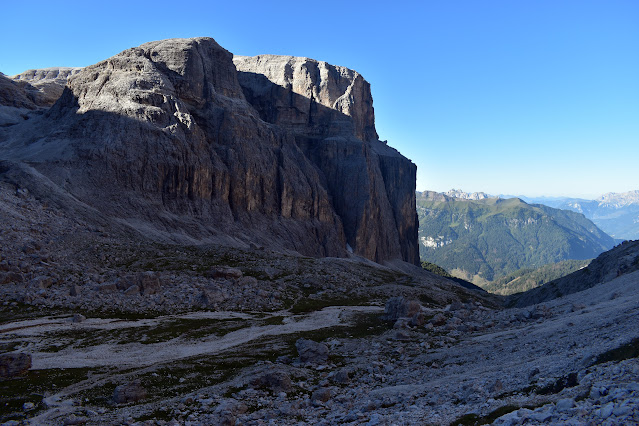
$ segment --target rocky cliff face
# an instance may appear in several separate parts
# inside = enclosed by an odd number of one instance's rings
[[[393,257],[393,253],[402,253],[402,258],[412,263],[418,263],[418,248],[416,244],[417,224],[414,195],[408,191],[415,186],[416,167],[398,152],[379,141],[374,123],[374,113],[369,84],[355,71],[306,58],[283,56],[262,55],[254,57],[234,57],[240,83],[246,98],[254,107],[264,121],[275,124],[293,134],[299,147],[321,172],[332,197],[333,206],[343,222],[347,243],[357,252],[368,258],[379,261]]]
[[[0,145],[5,158],[28,162],[76,198],[155,237],[201,242],[223,241],[242,245],[252,243],[319,256],[345,256],[347,244],[358,254],[377,261],[399,258],[417,263],[417,224],[414,205],[415,166],[394,150],[377,141],[369,85],[354,71],[301,58],[261,57],[259,69],[252,69],[252,58],[240,58],[237,72],[232,55],[209,38],[162,40],[128,50],[95,65],[73,72],[61,97],[45,114],[15,125],[0,134]]]
[[[22,87],[35,104],[42,107],[49,107],[54,104],[61,95],[65,87],[69,77],[79,72],[82,68],[63,67],[29,70],[10,78]]]
[[[369,83],[357,72],[349,69],[306,58],[270,55],[262,55],[254,57],[234,56],[234,63],[237,68],[239,80],[247,99],[258,111],[262,120],[311,136],[323,137],[336,136],[353,136],[362,141],[377,141],[378,137],[375,129],[373,104]]]

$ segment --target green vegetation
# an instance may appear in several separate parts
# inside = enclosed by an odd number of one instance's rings
[[[505,199],[491,198],[475,201],[452,198],[430,192],[417,194],[417,209],[420,226],[419,235],[421,260],[439,265],[453,275],[478,284],[484,284],[523,268],[535,268],[569,259],[590,259],[614,246],[614,240],[600,230],[582,215],[574,212],[555,209],[537,204],[530,205],[518,199]]]
[[[524,268],[514,272],[504,277],[499,278],[492,282],[482,286],[482,288],[489,292],[504,295],[508,295],[526,291],[565,276],[588,265],[591,260],[567,260],[552,264],[545,265],[538,269],[528,268]]]
[[[370,300],[366,298],[354,296],[352,297],[347,297],[339,296],[341,297],[317,298],[306,297],[299,300],[291,307],[290,312],[294,314],[314,312],[331,306],[353,306],[368,305],[370,304]]]
[[[447,278],[452,278],[453,276],[447,271],[443,268],[436,264],[421,260],[421,267],[424,269],[428,271]]]
[[[23,409],[23,404],[29,402],[33,403],[36,411],[44,408],[43,397],[48,394],[53,390],[60,389],[87,379],[89,373],[97,371],[85,368],[70,368],[66,369],[53,369],[31,370],[24,376],[12,379],[0,381],[0,403],[3,408],[0,411],[0,421],[24,419],[27,414]],[[34,412],[27,413],[31,416]]]

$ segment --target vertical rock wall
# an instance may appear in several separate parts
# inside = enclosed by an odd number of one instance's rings
[[[70,71],[65,92],[46,113],[11,127],[0,135],[0,149],[6,158],[27,161],[80,200],[152,234],[196,242],[224,240],[240,244],[257,243],[276,249],[290,249],[312,256],[345,256],[347,244],[358,254],[379,262],[398,258],[417,263],[417,240],[414,204],[415,165],[377,139],[369,84],[357,72],[308,59],[265,56],[254,58],[235,58],[210,38],[164,40],[148,43],[83,69]],[[47,73],[34,72],[31,81]]]

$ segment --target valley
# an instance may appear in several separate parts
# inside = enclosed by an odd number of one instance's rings
[[[427,191],[417,195],[417,208],[420,225],[420,254],[423,260],[439,265],[455,276],[483,286],[523,268],[536,269],[546,265],[568,260],[587,260],[614,246],[614,240],[581,215],[573,212],[551,208],[540,204],[528,204],[519,199],[504,199],[485,196],[464,198]]]
[[[634,240],[639,238],[639,191],[634,190],[624,193],[607,193],[594,200],[589,200],[576,198],[560,197],[553,199],[545,199],[525,198],[528,202],[545,204],[551,207],[578,212],[583,214],[605,232],[617,240]]]

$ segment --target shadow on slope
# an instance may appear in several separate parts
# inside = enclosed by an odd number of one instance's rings
[[[639,240],[634,241],[626,241],[610,250],[601,254],[585,268],[526,292],[514,294],[506,299],[506,307],[523,307],[551,300],[590,288],[600,284],[604,284],[619,276],[639,270]]]

